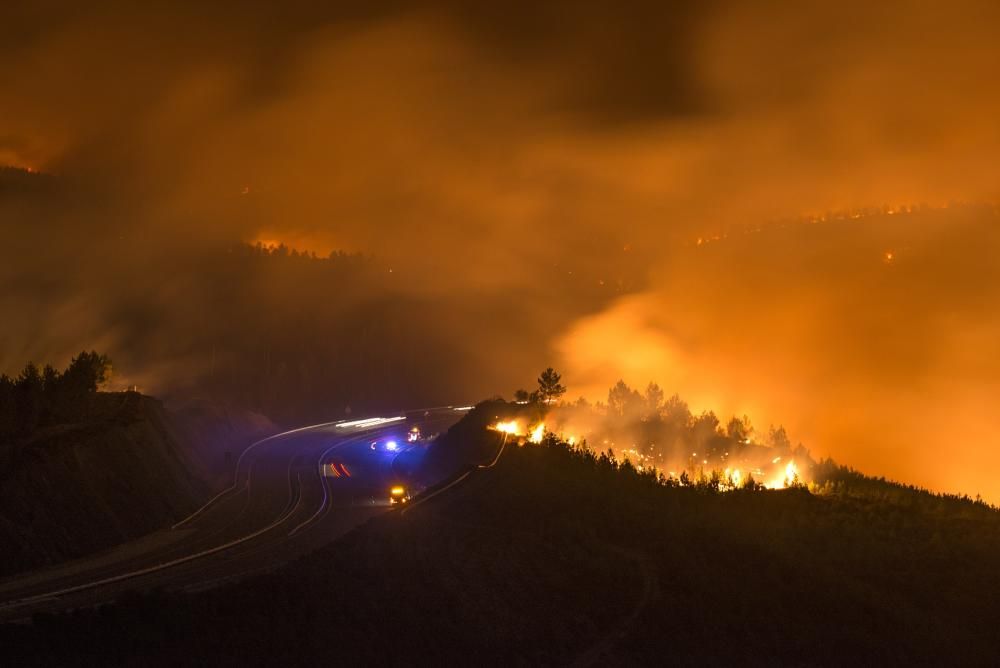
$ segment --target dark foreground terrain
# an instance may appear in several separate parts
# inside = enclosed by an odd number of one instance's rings
[[[134,392],[118,393],[89,392],[79,403],[87,408],[71,419],[55,420],[21,435],[0,433],[0,578],[96,553],[168,526],[195,510],[213,493],[231,479],[234,457],[253,441],[278,430],[262,416],[196,401],[177,411],[168,411],[158,400]]]
[[[828,467],[824,494],[811,494],[804,489],[718,493],[703,489],[669,487],[606,458],[580,454],[552,442],[539,446],[509,447],[495,468],[477,470],[459,484],[425,502],[376,518],[337,542],[274,573],[195,595],[151,593],[126,597],[117,604],[0,628],[0,649],[5,665],[105,665],[528,664],[760,664],[837,665],[853,659],[869,665],[890,663],[990,664],[1000,651],[995,625],[999,615],[1000,514],[979,503],[933,496]]]

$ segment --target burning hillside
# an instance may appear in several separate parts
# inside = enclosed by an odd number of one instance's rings
[[[701,483],[723,490],[750,487],[778,489],[810,483],[816,463],[802,444],[793,446],[784,428],[772,426],[759,434],[747,416],[733,418],[723,425],[713,411],[692,414],[687,403],[675,394],[666,400],[662,390],[652,382],[643,395],[621,381],[609,391],[608,402],[590,403],[582,399],[574,403],[547,402],[536,399],[516,402],[514,414],[500,417],[489,427],[523,444],[538,444],[546,437],[554,438],[572,448],[604,453],[616,461],[627,462],[639,471],[653,471],[665,479],[683,485]]]

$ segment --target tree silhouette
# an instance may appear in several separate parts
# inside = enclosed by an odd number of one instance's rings
[[[780,426],[776,428],[772,425],[769,429],[768,438],[768,443],[773,447],[778,449],[787,450],[791,448],[791,442],[784,427]]]
[[[555,401],[566,392],[566,388],[560,383],[562,377],[551,367],[545,369],[537,380],[539,386],[538,393],[539,398],[545,403],[550,403]]]
[[[749,439],[753,431],[749,416],[744,415],[742,418],[734,417],[729,420],[726,427],[726,434],[732,439],[738,442],[744,442]]]
[[[658,384],[651,382],[647,386],[645,394],[646,412],[649,417],[658,416],[664,404],[664,393]]]
[[[110,370],[110,360],[104,355],[92,351],[81,353],[73,359],[63,374],[49,364],[42,371],[33,363],[28,363],[15,380],[5,376],[0,377],[0,434],[28,436],[39,427],[82,419],[87,416],[92,404],[92,396],[107,378]]]
[[[11,433],[14,429],[16,412],[15,387],[15,382],[5,374],[0,376],[0,436]]]
[[[666,401],[662,411],[663,419],[678,428],[686,428],[691,421],[692,417],[688,404],[684,401],[676,393]]]
[[[63,375],[63,381],[72,393],[81,392],[96,392],[99,385],[107,380],[111,366],[111,360],[106,356],[93,351],[89,352],[83,351],[78,356],[74,357]]]
[[[15,407],[16,413],[15,428],[18,433],[25,434],[32,432],[41,421],[43,409],[43,380],[37,366],[29,362],[15,382]]]
[[[639,393],[629,387],[624,381],[620,379],[615,386],[609,389],[608,398],[608,408],[609,412],[620,417],[630,414],[642,403],[642,398]]]
[[[699,447],[702,447],[718,434],[719,420],[713,411],[705,411],[696,418],[694,420],[691,427],[695,441]]]
[[[59,371],[47,363],[42,372],[42,376],[43,388],[46,393],[50,393],[57,390],[61,377]]]

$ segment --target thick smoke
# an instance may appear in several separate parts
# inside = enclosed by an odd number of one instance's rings
[[[654,290],[622,298],[602,313],[576,321],[559,343],[567,375],[585,395],[602,397],[611,378],[621,377],[636,386],[653,379],[689,398],[696,410],[713,409],[723,416],[750,414],[757,424],[783,423],[818,456],[832,456],[878,474],[898,477],[940,489],[973,491],[992,497],[997,493],[993,475],[1000,458],[990,446],[1000,425],[989,404],[1000,388],[1000,320],[993,305],[1000,304],[1000,278],[994,259],[1000,247],[1000,214],[990,207],[954,207],[950,209],[876,215],[735,233],[672,256],[657,274]]]
[[[995,425],[984,408],[997,387],[994,272],[968,259],[995,249],[995,216],[981,210],[951,210],[953,219],[907,215],[905,229],[876,217],[832,233],[781,228],[746,239],[743,232],[769,220],[888,205],[997,201],[1000,51],[995,35],[1000,9],[993,2],[639,2],[625,8],[595,2],[505,3],[503,10],[470,9],[470,3],[431,0],[313,7],[306,3],[141,3],[13,3],[0,19],[0,162],[53,174],[55,181],[6,177],[0,199],[4,329],[0,336],[0,366],[9,373],[29,358],[60,363],[83,346],[122,351],[142,345],[155,382],[210,364],[204,348],[192,360],[173,332],[197,328],[205,313],[189,262],[204,249],[241,241],[272,240],[324,254],[332,249],[369,253],[398,280],[384,289],[433,302],[447,294],[456,307],[418,326],[437,329],[481,365],[474,383],[454,369],[447,375],[466,392],[508,385],[558,354],[568,382],[586,393],[624,378],[638,385],[655,378],[703,408],[750,413],[785,424],[816,453],[937,487],[1000,495],[986,473]],[[175,329],[150,346],[155,321],[169,318]],[[518,323],[498,334],[493,317]]]

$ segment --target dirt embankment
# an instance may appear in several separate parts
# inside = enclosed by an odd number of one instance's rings
[[[264,415],[203,399],[196,399],[171,409],[169,417],[182,460],[191,472],[210,487],[213,492],[220,490],[231,484],[235,463],[241,453],[253,442],[280,432],[281,428]]]
[[[20,441],[0,443],[0,577],[91,554],[167,526],[195,510],[220,482],[230,457],[225,453],[276,429],[264,418],[222,409],[184,409],[175,414],[167,411],[160,401],[135,393],[97,394],[87,420],[45,428]]]

